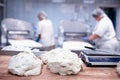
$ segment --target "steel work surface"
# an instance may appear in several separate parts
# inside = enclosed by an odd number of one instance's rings
[[[80,73],[76,75],[64,76],[59,76],[61,75],[51,73],[47,68],[46,70],[46,66],[43,67],[42,72],[40,75],[34,76],[23,77],[10,74],[9,72],[8,74],[8,70],[7,67],[10,59],[12,55],[14,55],[18,53],[19,52],[12,52],[4,51],[0,51],[0,80],[120,80],[120,76],[116,73],[116,71],[115,67],[86,67],[84,64],[84,70],[80,72],[78,72]],[[12,54],[13,53],[15,54]]]

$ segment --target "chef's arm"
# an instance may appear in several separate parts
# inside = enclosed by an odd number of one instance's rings
[[[93,34],[89,36],[88,39],[89,40],[91,41],[96,39],[100,39],[101,37],[100,36],[96,34]]]
[[[82,37],[81,40],[88,42],[92,42],[93,40],[101,38],[100,36],[96,34],[93,34],[88,37]]]

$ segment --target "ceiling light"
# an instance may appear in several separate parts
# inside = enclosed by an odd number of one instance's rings
[[[57,3],[61,3],[66,1],[64,0],[52,0],[52,2]]]
[[[95,0],[83,0],[83,3],[87,4],[91,4],[95,3]]]

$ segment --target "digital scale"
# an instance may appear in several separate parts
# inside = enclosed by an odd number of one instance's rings
[[[99,49],[88,47],[86,47],[90,49],[85,50],[81,50],[80,55],[79,53],[79,57],[81,57],[81,58],[85,63],[87,66],[116,66],[117,64],[120,60],[120,53],[115,52],[111,51],[110,51]]]

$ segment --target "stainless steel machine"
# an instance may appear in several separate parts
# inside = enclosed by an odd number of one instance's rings
[[[67,41],[68,40],[80,40],[80,37],[87,36],[90,34],[90,26],[80,21],[76,20],[63,20],[62,22],[61,20],[60,27],[60,31],[62,35],[63,33],[64,39],[65,40]],[[61,36],[61,35],[60,34],[60,36]]]
[[[6,18],[8,19],[4,19],[2,22],[2,29],[3,29],[2,33],[4,33],[2,35],[6,41],[7,46],[8,45],[16,46],[20,46],[35,47],[41,47],[42,45],[41,44],[34,41],[34,35],[35,37],[34,30],[32,24],[29,23],[25,21],[17,19],[11,18]]]
[[[60,31],[61,33],[58,39],[61,39],[59,41],[61,46],[65,49],[68,49],[72,51],[77,53],[77,55],[80,51],[80,50],[84,49],[84,46],[88,46],[91,47],[93,46],[89,43],[82,41],[81,42],[81,37],[84,37],[89,35],[90,31],[90,26],[89,26],[86,24],[78,20],[63,20],[62,22],[61,20],[60,27]]]

